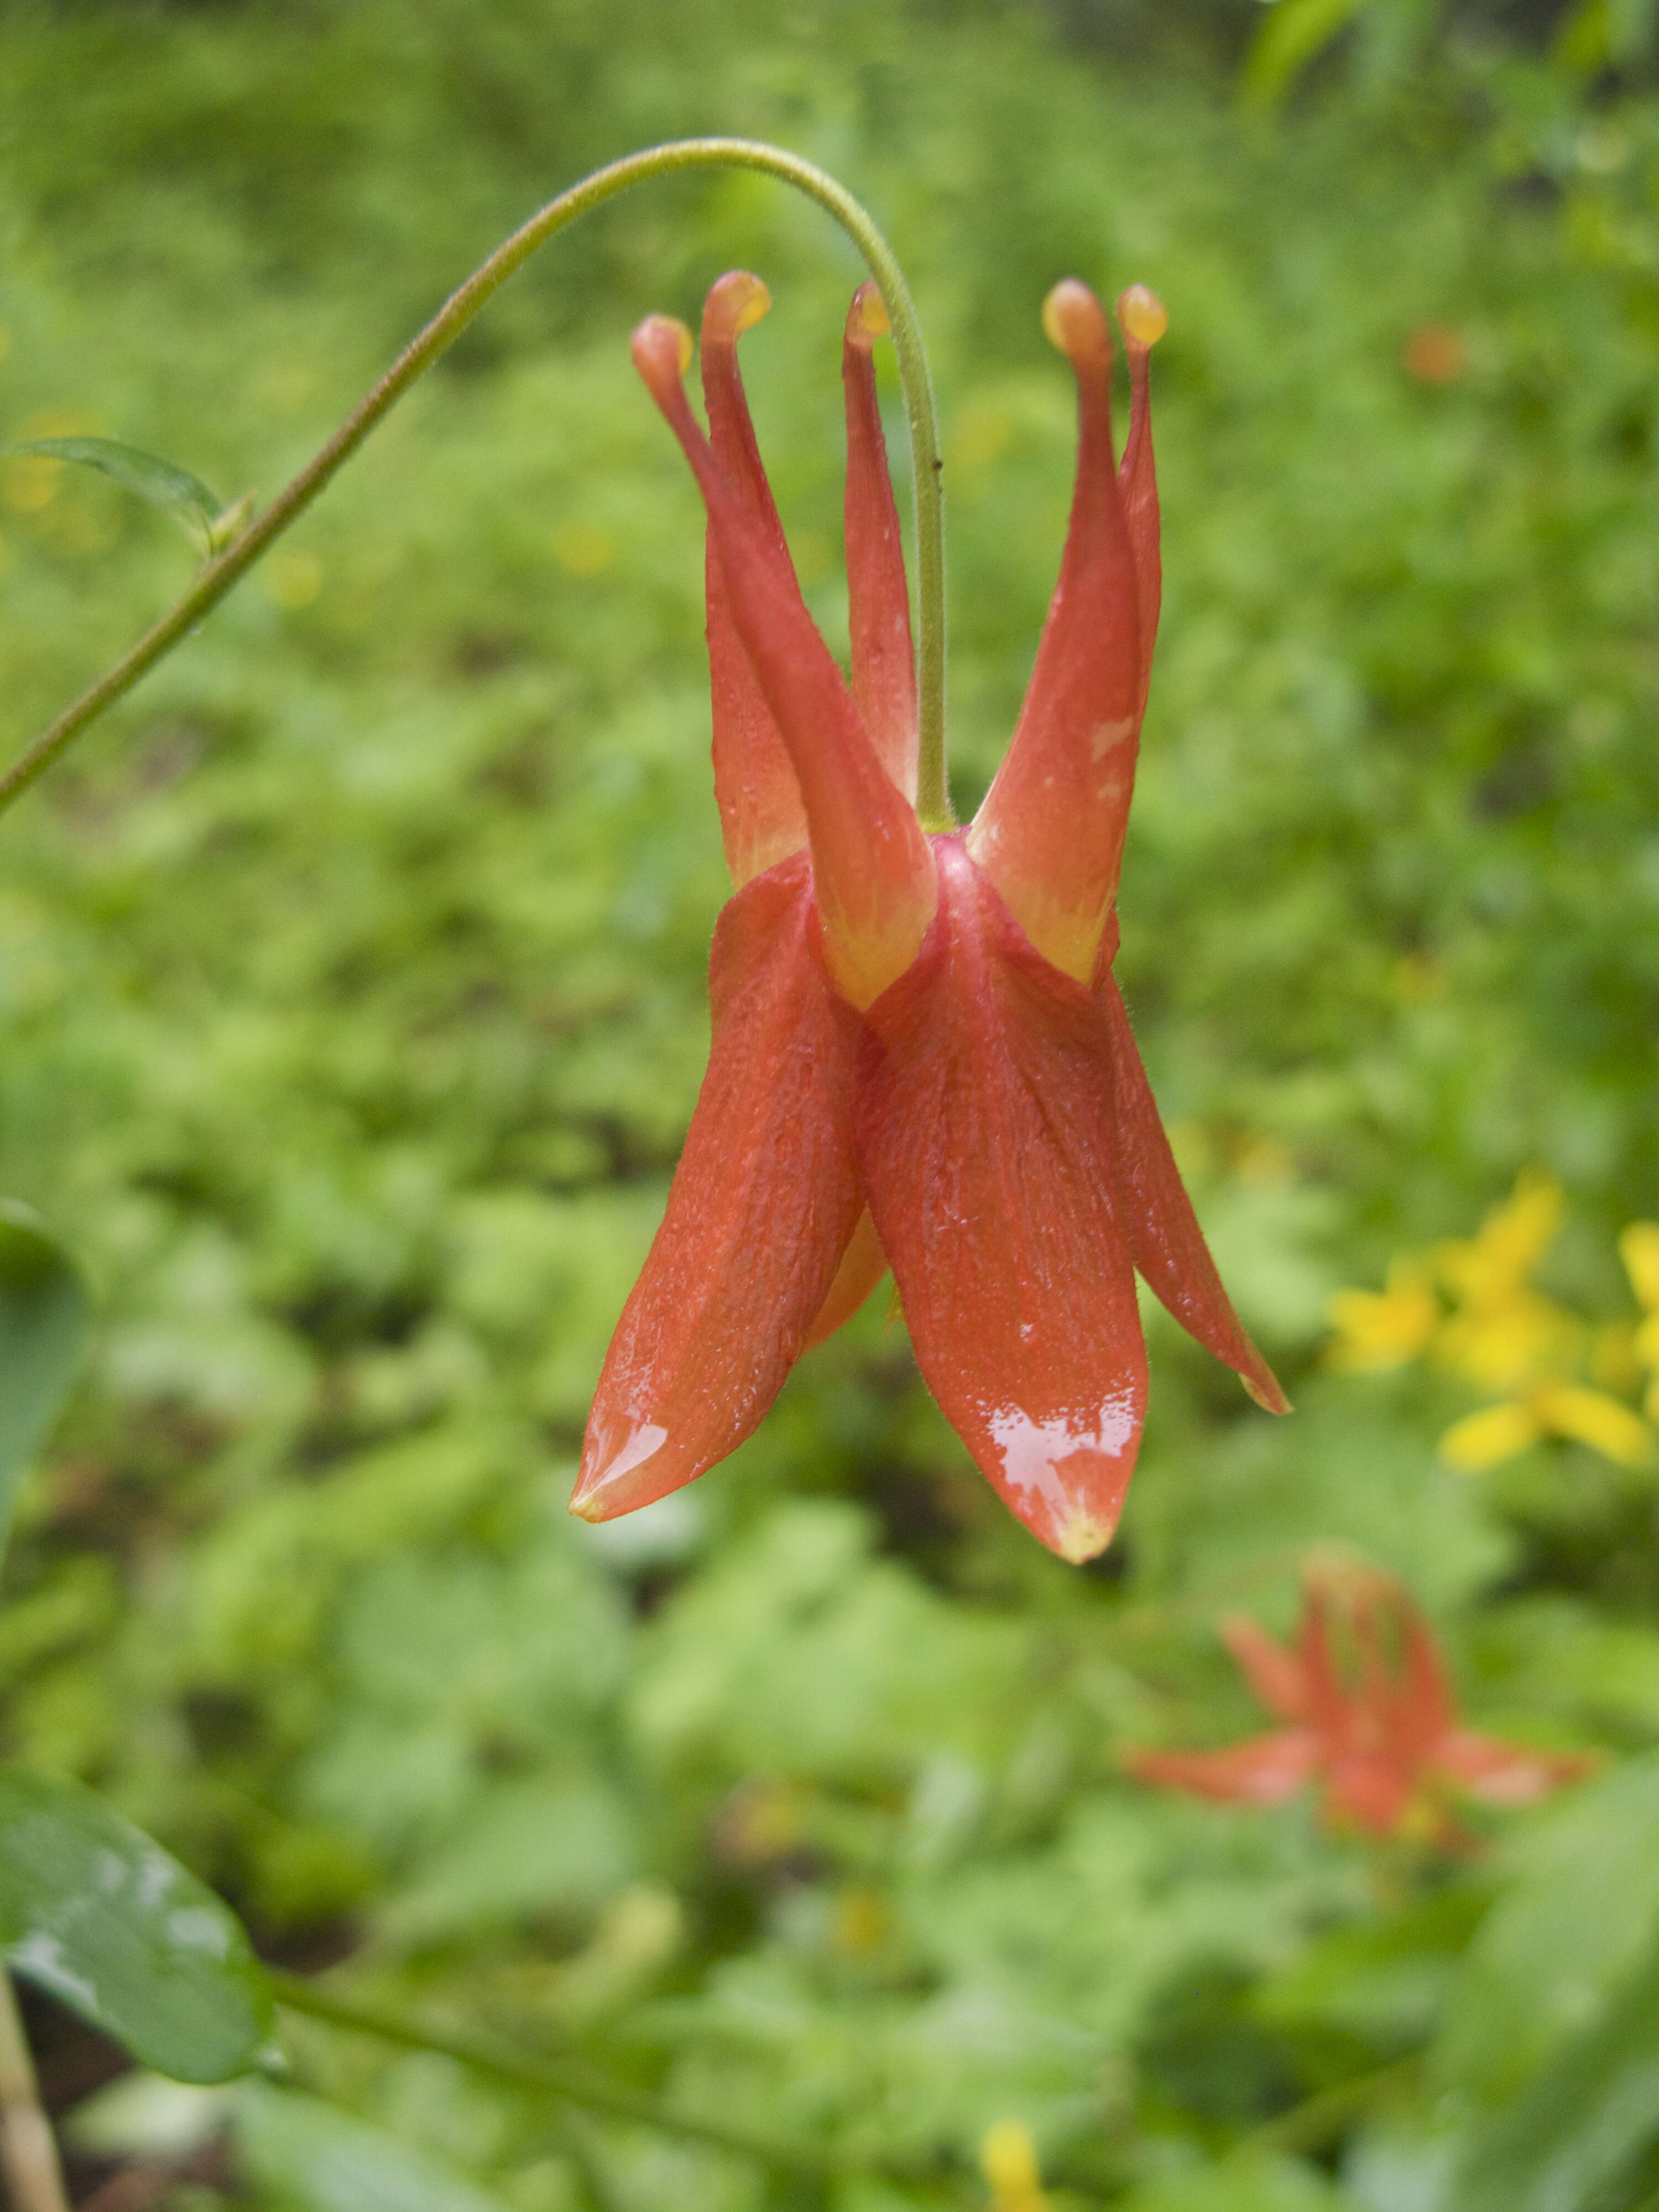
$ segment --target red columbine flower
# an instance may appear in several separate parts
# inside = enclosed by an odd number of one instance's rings
[[[1073,1562],[1103,1550],[1115,1528],[1141,1432],[1146,1375],[1133,1273],[1273,1411],[1287,1404],[1229,1304],[1178,1176],[1112,973],[1115,894],[1159,596],[1158,520],[1147,405],[1147,354],[1166,319],[1142,289],[1118,303],[1133,382],[1132,427],[1118,465],[1109,422],[1110,337],[1098,302],[1080,283],[1062,283],[1044,304],[1044,327],[1077,374],[1081,441],[1069,538],[1029,693],[1007,758],[970,829],[927,836],[917,815],[917,714],[908,602],[871,356],[886,319],[872,284],[854,295],[843,353],[848,447],[846,517],[853,671],[850,690],[804,606],[753,435],[737,362],[737,340],[769,304],[759,279],[734,271],[708,294],[701,341],[708,438],[696,425],[681,386],[692,343],[683,325],[653,316],[634,336],[634,360],[695,471],[708,513],[707,572],[716,793],[736,893],[717,923],[711,961],[712,1057],[659,1235],[620,1322],[596,1394],[573,1510],[598,1521],[647,1504],[699,1475],[752,1432],[800,1352],[848,1318],[891,1264],[921,1372],[988,1479],[1045,1544]]]
[[[1295,1644],[1287,1650],[1249,1619],[1235,1616],[1222,1626],[1223,1639],[1261,1703],[1287,1725],[1211,1753],[1136,1750],[1125,1758],[1128,1771],[1145,1781],[1221,1800],[1262,1804],[1281,1802],[1318,1777],[1328,1821],[1383,1835],[1424,1832],[1446,1844],[1464,1841],[1444,1802],[1454,1791],[1496,1806],[1528,1804],[1591,1768],[1589,1756],[1536,1752],[1459,1727],[1455,1697],[1427,1624],[1403,1588],[1381,1573],[1327,1573],[1309,1575],[1302,1622]]]

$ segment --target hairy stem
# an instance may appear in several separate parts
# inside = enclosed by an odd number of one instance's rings
[[[34,2069],[9,1973],[0,1966],[0,2156],[14,2212],[70,2212],[54,2136],[40,2102]]]
[[[903,389],[913,460],[919,622],[920,811],[927,827],[947,827],[951,819],[945,755],[945,607],[941,464],[930,376],[916,312],[899,264],[868,213],[839,183],[812,164],[785,150],[740,138],[709,137],[672,142],[633,154],[603,167],[549,202],[495,251],[449,299],[307,465],[200,574],[185,595],[37,738],[0,779],[0,811],[16,799],[79,734],[177,645],[315,498],[399,398],[457,338],[488,300],[544,243],[584,214],[635,184],[683,168],[732,167],[757,170],[791,184],[824,207],[858,246],[879,287],[890,323]]]

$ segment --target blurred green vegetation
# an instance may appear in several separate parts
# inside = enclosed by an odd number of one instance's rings
[[[99,1288],[93,1370],[21,1511],[0,1618],[3,1747],[96,1785],[236,1904],[267,1955],[433,2023],[590,2063],[690,2115],[937,2174],[826,2185],[836,2212],[987,2201],[975,2148],[997,2120],[1033,2130],[1053,2203],[1159,2212],[1633,2212],[1659,2189],[1654,1963],[1659,1936],[1659,1484],[1557,1441],[1472,1477],[1435,1449],[1474,1397],[1444,1373],[1340,1374],[1321,1360],[1331,1294],[1474,1224],[1531,1167],[1568,1194],[1547,1287],[1590,1322],[1633,1319],[1614,1234],[1659,1210],[1659,848],[1652,187],[1631,87],[1611,168],[1594,73],[1562,94],[1571,178],[1425,69],[1380,102],[1318,77],[1274,124],[1240,112],[1234,86],[1253,9],[635,0],[161,7],[9,4],[0,19],[0,438],[106,435],[170,456],[230,496],[278,488],[453,283],[542,198],[630,146],[706,128],[773,137],[832,167],[869,202],[905,261],[927,326],[946,429],[955,777],[971,807],[1011,729],[1056,564],[1071,473],[1071,392],[1036,317],[1056,276],[1154,285],[1173,317],[1155,367],[1168,598],[1125,883],[1120,974],[1222,1267],[1300,1408],[1274,1425],[1157,1315],[1147,1443],[1119,1544],[1096,1571],[1060,1567],[1005,1516],[927,1399],[882,1300],[803,1365],[762,1431],[723,1470],[652,1513],[594,1532],[563,1512],[588,1392],[657,1213],[701,1075],[705,949],[725,885],[708,770],[697,501],[626,357],[631,324],[751,264],[777,303],[745,354],[758,425],[811,601],[841,631],[838,341],[854,264],[820,215],[755,178],[681,179],[629,196],[539,258],[227,606],[0,827],[0,1183],[68,1239]],[[289,2017],[294,2094],[222,2095],[92,2084],[114,2064],[44,2008],[33,2016],[88,2189],[134,2160],[185,2208],[744,2208],[813,2201],[815,2185],[651,2129],[594,2120],[453,2062]],[[1120,1774],[1126,1744],[1225,1742],[1259,1723],[1213,1634],[1230,1607],[1285,1625],[1304,1552],[1338,1544],[1399,1573],[1437,1621],[1477,1724],[1608,1754],[1599,1778],[1457,1861],[1327,1834],[1307,1806],[1252,1813],[1152,1796]],[[110,483],[37,460],[0,463],[0,695],[17,745],[186,580],[183,542]]]

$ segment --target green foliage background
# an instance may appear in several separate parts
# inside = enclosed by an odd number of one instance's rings
[[[906,264],[927,323],[946,428],[957,795],[970,808],[1011,729],[1056,563],[1071,471],[1071,394],[1036,316],[1056,276],[1153,284],[1173,316],[1156,365],[1168,599],[1123,896],[1121,976],[1224,1270],[1300,1408],[1275,1425],[1155,1315],[1153,1413],[1121,1539],[1098,1572],[1060,1567],[1002,1515],[921,1389],[882,1300],[802,1367],[760,1434],[726,1467],[656,1514],[592,1533],[562,1510],[598,1362],[653,1225],[701,1074],[706,944],[725,885],[707,766],[697,502],[626,357],[632,322],[751,264],[776,301],[746,354],[758,426],[813,608],[841,629],[838,345],[853,263],[821,216],[754,178],[680,180],[630,196],[540,257],[241,592],[0,827],[0,1173],[84,1258],[101,1301],[93,1371],[21,1510],[0,1621],[4,1747],[95,1784],[238,1905],[265,1952],[423,2017],[591,2059],[684,2111],[929,2172],[832,2185],[836,2212],[984,2200],[975,2147],[997,2118],[1032,2126],[1055,2200],[1160,2212],[1628,2212],[1659,2191],[1659,1535],[1654,1478],[1552,1446],[1479,1483],[1437,1461],[1449,1384],[1329,1375],[1317,1359],[1329,1292],[1477,1219],[1528,1164],[1559,1176],[1573,1206],[1556,1288],[1588,1313],[1624,1312],[1613,1232],[1659,1210],[1659,757],[1653,745],[1656,351],[1632,171],[1613,254],[1536,177],[1507,184],[1461,93],[1425,77],[1384,108],[1333,88],[1271,126],[1235,108],[1237,11],[709,0],[139,8],[99,0],[0,16],[0,436],[105,434],[176,458],[227,495],[279,486],[451,285],[541,198],[609,155],[688,130],[767,136],[835,168],[871,204]],[[1332,1838],[1309,1809],[1229,1813],[1137,1790],[1118,1771],[1127,1743],[1225,1741],[1257,1723],[1212,1635],[1228,1605],[1287,1624],[1301,1552],[1353,1545],[1404,1577],[1437,1623],[1479,1723],[1609,1753],[1602,1776],[1455,1865]],[[648,2129],[588,2123],[453,2065],[289,2020],[293,2081],[336,2110],[262,2088],[179,2204],[743,2208],[793,2201],[786,2179]],[[108,483],[0,464],[0,696],[17,744],[185,580],[183,544]],[[1407,375],[1401,347],[1425,323],[1457,330],[1467,367],[1443,387]],[[139,2138],[82,2116],[88,2185]]]

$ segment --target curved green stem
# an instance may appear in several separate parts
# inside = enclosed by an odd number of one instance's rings
[[[631,185],[681,168],[734,166],[760,171],[793,185],[826,209],[858,246],[879,287],[895,342],[908,423],[915,498],[921,739],[919,809],[928,828],[949,826],[944,734],[945,636],[941,467],[931,381],[916,311],[898,263],[869,215],[839,183],[812,164],[781,149],[738,138],[708,137],[673,142],[632,154],[603,167],[548,203],[495,250],[449,299],[313,459],[267,507],[202,571],[184,597],[52,723],[0,778],[0,812],[33,782],[83,728],[124,695],[217,604],[283,530],[307,507],[396,402],[455,340],[492,295],[539,246],[580,216]]]

